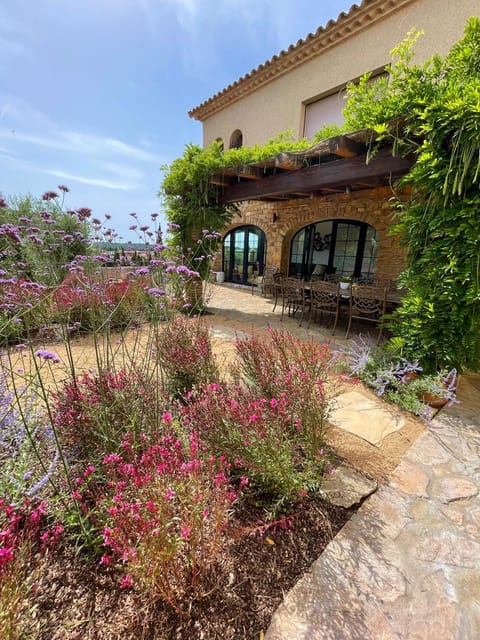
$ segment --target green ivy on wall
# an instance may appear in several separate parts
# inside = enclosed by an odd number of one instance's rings
[[[385,137],[392,137],[397,149],[416,152],[416,162],[403,181],[413,187],[410,201],[396,203],[393,233],[398,234],[407,253],[407,267],[400,280],[409,291],[391,323],[396,342],[407,357],[419,358],[424,368],[430,371],[445,367],[480,369],[480,61],[480,20],[472,17],[467,23],[463,39],[455,45],[443,60],[437,56],[420,67],[411,64],[414,43],[419,34],[412,34],[393,52],[394,58],[388,76],[373,84],[364,79],[358,85],[349,87],[349,100],[345,112],[348,126],[354,128],[369,126]],[[391,122],[400,116],[399,127],[391,128]]]

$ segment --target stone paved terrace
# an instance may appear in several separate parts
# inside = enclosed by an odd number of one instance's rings
[[[362,506],[292,590],[275,613],[264,640],[476,640],[480,638],[480,375],[464,376],[459,387],[460,404],[441,410],[435,418],[433,428],[424,431],[408,450],[387,483],[381,486]],[[255,327],[268,325],[280,326],[280,313],[271,314],[271,301],[216,287],[211,304],[212,310]],[[287,319],[282,325],[298,335],[306,335],[293,319]],[[309,333],[328,338],[328,334],[315,326]]]

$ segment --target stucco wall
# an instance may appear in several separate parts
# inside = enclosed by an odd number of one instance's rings
[[[378,249],[376,275],[378,279],[395,279],[404,267],[404,256],[398,245],[397,239],[387,234],[391,222],[391,205],[389,201],[393,194],[389,187],[360,192],[350,195],[338,195],[268,203],[264,202],[249,202],[241,205],[241,216],[235,218],[234,223],[225,229],[225,234],[232,229],[243,225],[250,224],[257,226],[265,232],[267,243],[265,264],[279,267],[283,272],[287,272],[292,237],[301,228],[314,222],[333,219],[347,219],[369,223],[377,230]],[[276,213],[276,222],[272,221]]]
[[[377,20],[373,25],[354,35],[346,38],[317,57],[290,71],[206,119],[203,124],[203,138],[205,146],[220,137],[228,148],[230,137],[233,131],[239,129],[243,132],[243,146],[262,144],[280,132],[292,129],[296,138],[301,138],[303,134],[304,102],[326,94],[368,71],[379,69],[390,61],[390,51],[412,29],[426,31],[416,45],[415,61],[424,61],[435,53],[445,54],[462,36],[467,17],[480,14],[480,0],[416,0],[392,14]]]

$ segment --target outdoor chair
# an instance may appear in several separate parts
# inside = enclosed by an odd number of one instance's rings
[[[329,322],[333,317],[333,324],[332,335],[334,335],[340,313],[340,305],[341,299],[339,283],[326,282],[322,281],[311,282],[309,289],[309,308],[310,314],[307,329],[310,327],[312,317],[320,312],[320,320],[325,312],[329,317]]]
[[[382,322],[386,309],[387,288],[368,286],[355,285],[351,287],[349,295],[349,316],[347,330],[345,338],[348,338],[353,318],[360,321],[370,322],[379,325],[380,327],[377,343],[380,342],[383,329]]]
[[[274,312],[278,303],[278,299],[282,297],[282,282],[286,275],[280,272],[273,273],[273,286],[274,304],[272,312]]]
[[[267,297],[268,295],[275,296],[275,284],[274,275],[278,272],[278,268],[274,267],[266,266],[260,283],[260,292],[263,297]]]
[[[299,279],[290,277],[286,277],[282,279],[282,320],[286,309],[289,316],[294,317],[296,312],[301,311],[300,325],[301,325],[303,318],[305,306],[305,282]]]

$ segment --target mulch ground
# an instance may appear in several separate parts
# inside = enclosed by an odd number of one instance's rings
[[[329,505],[318,499],[306,500],[291,517],[265,527],[253,509],[244,512],[235,523],[236,538],[231,544],[229,564],[219,574],[210,576],[213,592],[189,605],[183,604],[181,614],[163,603],[142,600],[132,591],[126,592],[119,589],[118,577],[105,568],[94,566],[89,567],[66,552],[50,561],[48,571],[38,592],[38,619],[42,620],[41,640],[188,640],[259,640],[267,629],[273,613],[288,592],[350,517],[353,511]]]

